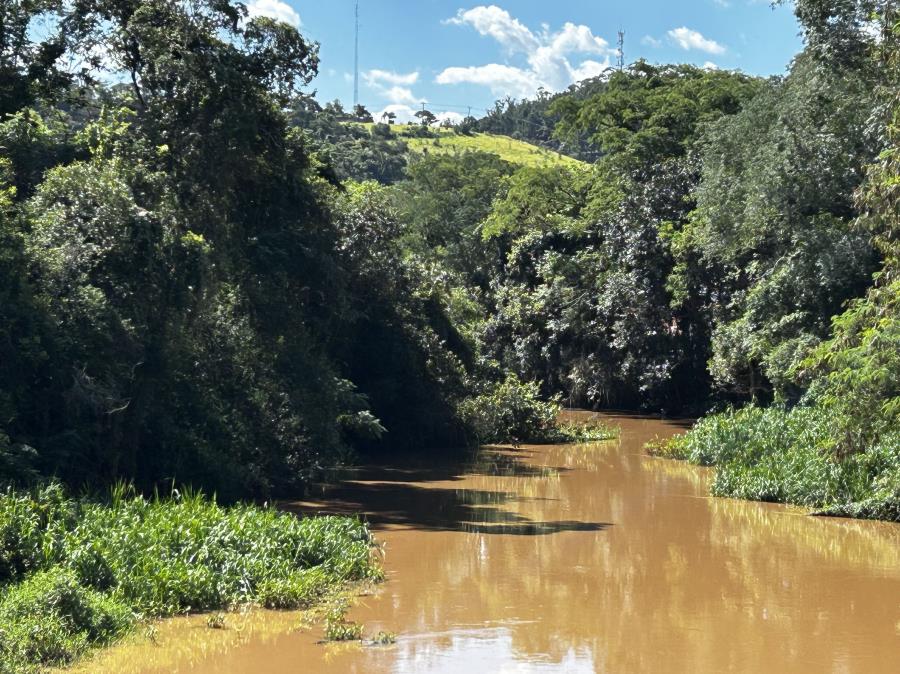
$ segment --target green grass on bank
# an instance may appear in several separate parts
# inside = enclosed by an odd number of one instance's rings
[[[418,153],[432,153],[443,154],[470,151],[481,151],[499,155],[502,159],[511,163],[526,166],[562,165],[571,167],[585,165],[580,160],[506,136],[482,133],[467,135],[460,134],[452,129],[432,129],[433,133],[437,134],[437,138],[413,137],[406,137],[411,125],[393,124],[390,129],[406,142],[411,152]],[[375,124],[363,124],[370,129]]]
[[[752,406],[737,411],[731,410],[703,418],[686,434],[648,445],[650,453],[717,468],[711,492],[719,496],[794,504],[809,507],[823,514],[900,521],[900,433],[886,434],[878,444],[867,451],[838,459],[826,450],[831,431],[831,415],[817,407],[797,407],[790,410],[777,406],[764,409]]]
[[[177,495],[171,499],[145,499],[138,496],[124,497],[121,490],[106,504],[67,498],[62,488],[54,485],[28,493],[8,491],[0,495],[0,674],[31,672],[72,662],[90,648],[107,644],[126,634],[140,619],[255,604],[273,608],[299,608],[309,606],[351,581],[377,577],[380,572],[373,560],[371,535],[363,523],[349,518],[325,517],[303,519],[268,508],[240,505],[226,508],[201,495]]]

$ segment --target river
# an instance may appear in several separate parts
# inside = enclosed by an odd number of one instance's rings
[[[900,525],[813,517],[789,507],[708,497],[709,470],[643,454],[645,441],[683,430],[679,423],[614,415],[608,420],[622,429],[618,440],[587,445],[485,449],[471,462],[423,456],[387,467],[360,468],[309,500],[288,505],[300,512],[364,512],[383,546],[386,580],[371,595],[359,597],[348,617],[364,624],[366,635],[386,630],[397,634],[394,645],[322,644],[319,628],[299,629],[297,614],[260,611],[226,618],[226,630],[210,630],[202,616],[165,621],[153,637],[105,651],[85,666],[85,671],[127,674],[196,673],[246,674],[343,673],[708,672],[900,672]]]

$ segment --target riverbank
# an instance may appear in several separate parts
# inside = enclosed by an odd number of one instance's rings
[[[59,485],[28,492],[6,491],[0,498],[0,673],[23,673],[70,664],[95,647],[115,642],[149,619],[252,605],[275,609],[310,607],[352,582],[381,577],[372,554],[373,539],[365,523],[346,517],[303,517],[251,505],[221,506],[205,495],[173,493],[170,499],[148,499],[117,489],[106,503],[70,499]]]
[[[819,408],[799,406],[789,410],[776,406],[764,409],[752,406],[707,416],[700,420],[685,434],[649,443],[646,448],[652,454],[716,468],[710,492],[716,496],[799,505],[813,510],[818,514],[900,522],[900,435],[886,432],[878,443],[865,451],[838,458],[828,451],[833,433],[831,414]]]

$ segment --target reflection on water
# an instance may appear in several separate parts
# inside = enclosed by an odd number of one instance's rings
[[[290,504],[297,512],[365,512],[384,544],[387,579],[374,596],[361,598],[350,617],[365,624],[369,635],[383,629],[400,635],[392,647],[318,646],[318,635],[278,623],[294,619],[267,615],[260,622],[277,628],[249,630],[232,642],[213,631],[175,626],[158,647],[146,643],[116,650],[92,663],[93,671],[138,672],[467,672],[758,672],[895,672],[900,651],[900,526],[810,517],[783,506],[708,498],[709,471],[642,454],[644,441],[681,430],[679,425],[647,419],[613,417],[623,432],[616,442],[560,447],[489,448],[465,461],[422,459],[393,467],[357,470],[310,501]],[[148,652],[177,653],[161,665],[148,659]]]
[[[131,637],[125,644],[98,654],[96,658],[80,663],[77,667],[65,670],[70,674],[91,674],[99,670],[110,672],[136,672],[140,671],[171,672],[188,670],[224,656],[244,644],[252,643],[268,648],[277,642],[278,637],[307,625],[308,617],[300,612],[284,612],[256,610],[242,613],[230,613],[226,616],[224,629],[209,629],[206,615],[198,615],[174,618],[160,623]]]

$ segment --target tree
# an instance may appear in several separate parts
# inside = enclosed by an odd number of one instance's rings
[[[345,450],[339,417],[359,404],[339,385],[339,368],[326,350],[327,335],[339,323],[345,274],[335,256],[337,231],[328,221],[316,190],[318,176],[304,135],[289,129],[281,110],[292,93],[316,71],[316,50],[288,25],[260,18],[248,21],[241,7],[214,0],[183,4],[158,1],[86,0],[68,5],[61,20],[73,50],[103,49],[131,81],[127,90],[109,92],[114,104],[77,134],[75,153],[68,153],[48,121],[24,110],[3,124],[4,142],[13,150],[2,186],[15,185],[26,201],[3,214],[4,269],[28,282],[7,286],[8,337],[24,345],[22,317],[31,312],[28,345],[4,354],[5,393],[17,395],[17,405],[3,423],[13,444],[37,447],[41,469],[76,482],[124,477],[147,486],[166,475],[207,484],[226,496],[263,491],[297,478],[323,458]]]
[[[563,392],[571,404],[661,407],[697,403],[707,396],[709,383],[705,365],[709,355],[709,332],[700,293],[687,292],[676,302],[677,289],[670,282],[681,231],[688,219],[698,178],[697,144],[708,122],[738,112],[760,87],[761,82],[738,74],[709,72],[687,66],[653,66],[639,62],[625,72],[612,74],[606,84],[589,83],[589,96],[567,95],[554,98],[549,111],[560,116],[558,135],[575,142],[584,137],[599,145],[603,154],[589,174],[560,168],[520,169],[507,183],[505,194],[496,200],[482,227],[484,234],[503,243],[508,254],[496,284],[497,313],[488,321],[484,338],[491,354],[523,378],[542,381],[544,394]]]
[[[481,223],[490,211],[492,202],[502,187],[502,179],[513,171],[513,167],[496,155],[480,152],[466,152],[459,155],[431,154],[412,161],[407,170],[409,181],[396,189],[400,217],[407,225],[405,241],[410,250],[433,263],[439,264],[452,273],[460,275],[460,282],[487,290],[493,273],[502,262],[500,249],[494,246],[485,246],[480,233]]]
[[[676,157],[685,155],[708,123],[722,116],[737,112],[745,101],[753,97],[762,84],[759,80],[739,73],[704,69],[687,65],[652,65],[644,61],[638,61],[625,70],[612,73],[603,88],[586,98],[570,95],[556,98],[549,108],[550,112],[559,116],[560,120],[554,133],[559,138],[574,143],[582,133],[605,155],[615,156],[620,169],[632,170],[661,157]]]
[[[0,8],[0,121],[8,114],[32,105],[40,98],[52,98],[64,92],[74,80],[74,76],[60,67],[60,60],[66,50],[70,37],[63,23],[54,20],[63,9],[63,0],[25,0],[5,3]],[[37,22],[43,22],[43,30],[35,30]],[[46,35],[41,40],[34,39],[37,34]]]
[[[866,178],[856,193],[861,215],[857,226],[870,234],[884,261],[866,294],[850,304],[845,312],[833,319],[833,337],[820,345],[798,369],[801,376],[811,381],[810,399],[827,410],[832,420],[833,436],[830,449],[840,457],[877,448],[880,443],[891,446],[889,438],[900,430],[900,281],[900,196],[896,187],[900,182],[900,65],[900,22],[895,14],[881,17],[881,42],[876,53],[881,75],[877,95],[885,102],[886,124],[882,139],[883,149],[868,168]],[[885,497],[892,499],[896,511],[900,513],[900,483],[895,478],[882,483]]]
[[[437,118],[431,111],[424,109],[416,112],[415,115],[420,120],[420,124],[424,127],[428,127],[432,125],[437,121]]]
[[[367,110],[365,106],[361,104],[354,105],[353,115],[356,121],[364,123],[370,123],[374,122],[372,114]]]
[[[346,118],[347,114],[343,107],[343,105],[339,99],[335,99],[327,103],[324,107],[324,112],[338,120],[342,120]]]
[[[810,52],[818,59],[829,66],[850,67],[858,71],[877,65],[877,61],[869,57],[879,31],[877,27],[890,21],[879,21],[895,10],[892,0],[794,0],[794,11],[804,30],[804,36]],[[782,4],[786,0],[777,0]]]
[[[478,120],[474,116],[469,115],[462,120],[456,127],[458,133],[469,136],[473,135],[477,127]]]
[[[832,71],[805,54],[797,58],[787,79],[772,83],[741,112],[711,126],[703,143],[703,174],[697,193],[697,208],[683,236],[706,262],[718,267],[717,292],[720,298],[709,305],[710,320],[715,326],[711,367],[719,384],[754,396],[759,393],[795,397],[801,392],[791,380],[790,371],[816,343],[829,333],[829,320],[847,300],[863,292],[875,262],[867,237],[849,227],[856,215],[851,196],[861,179],[864,165],[877,153],[877,140],[866,132],[866,120],[874,104],[869,86],[852,72]]]

